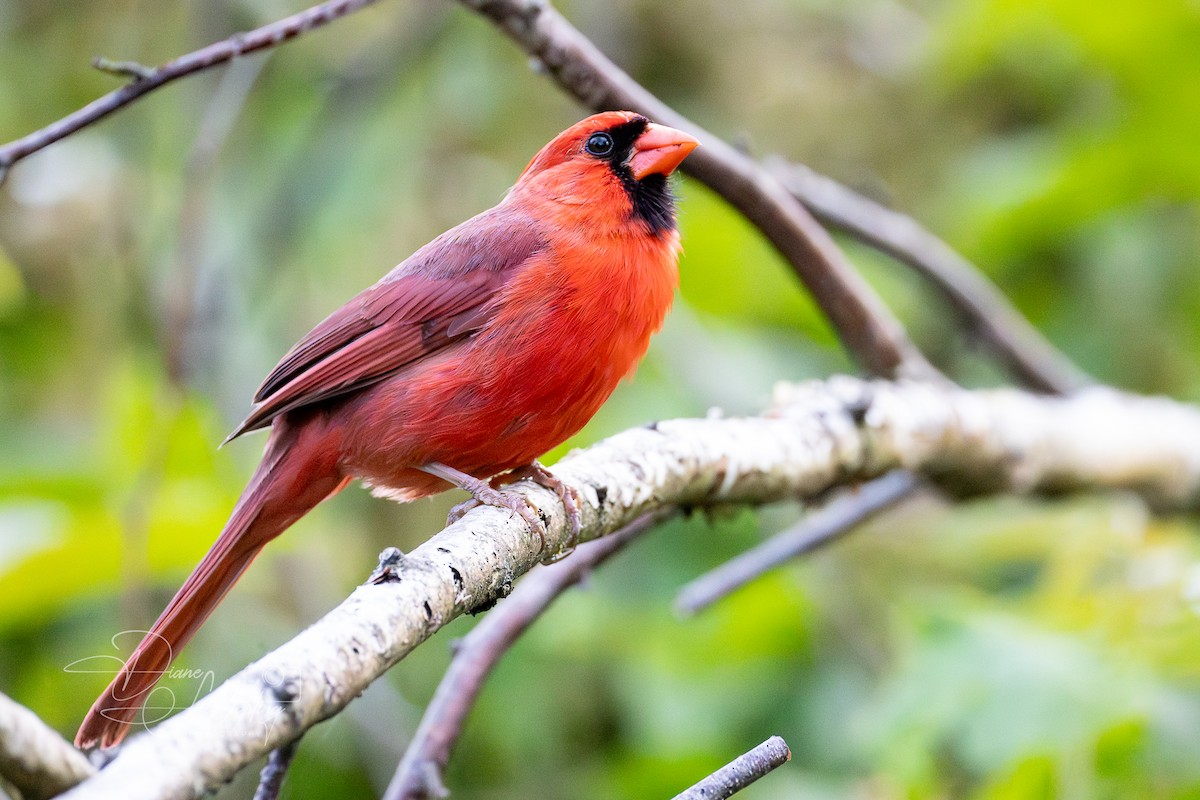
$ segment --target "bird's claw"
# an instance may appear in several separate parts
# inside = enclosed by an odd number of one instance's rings
[[[545,550],[544,523],[535,508],[521,495],[500,491],[486,484],[468,489],[474,495],[469,499],[452,507],[447,517],[447,525],[457,521],[469,511],[481,505],[486,505],[505,509],[521,517],[532,532],[539,538],[539,550]]]
[[[429,463],[420,469],[448,481],[469,492],[473,498],[456,505],[448,512],[447,525],[452,524],[460,519],[470,510],[480,505],[488,505],[506,509],[522,518],[538,537],[541,551],[545,549],[545,524],[536,508],[522,495],[502,491],[496,488],[496,483],[507,478],[519,480],[526,479],[553,492],[562,502],[570,531],[570,536],[563,549],[551,558],[551,562],[560,560],[573,552],[582,529],[581,502],[576,490],[561,480],[539,463],[535,462],[494,478],[489,483],[440,463]]]
[[[529,465],[514,470],[511,474],[518,479],[527,479],[553,492],[562,502],[567,519],[570,535],[562,550],[549,559],[548,563],[558,562],[575,551],[582,528],[582,520],[580,496],[575,488],[564,482],[535,460]]]
[[[480,501],[473,497],[463,501],[452,506],[448,513],[446,521],[447,527],[461,519],[466,513],[480,505]]]

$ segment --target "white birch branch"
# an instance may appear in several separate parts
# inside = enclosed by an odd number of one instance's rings
[[[1067,398],[1040,397],[1014,390],[970,391],[949,386],[839,378],[779,388],[776,407],[761,417],[734,419],[682,419],[628,431],[564,458],[554,472],[581,492],[584,541],[610,533],[642,514],[665,505],[760,504],[788,497],[805,497],[904,467],[957,492],[1021,492],[1105,488],[1135,490],[1162,508],[1192,509],[1200,505],[1200,410],[1163,399],[1140,398],[1097,387]],[[450,620],[507,594],[513,581],[568,539],[562,508],[552,493],[526,483],[519,486],[549,521],[544,554],[521,520],[494,508],[477,508],[399,561],[391,581],[360,587],[343,603],[297,637],[242,671],[190,708],[145,734],[132,737],[109,766],[64,797],[75,798],[194,798],[230,779],[240,769],[340,710],[383,673]]]
[[[24,800],[40,800],[57,795],[95,773],[95,769],[83,755],[31,711],[0,693],[0,779],[7,780],[20,791]]]

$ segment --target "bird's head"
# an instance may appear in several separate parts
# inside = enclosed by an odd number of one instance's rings
[[[674,205],[666,179],[699,143],[695,138],[679,130],[650,122],[645,116],[625,111],[614,111],[593,115],[565,130],[544,147],[530,162],[514,189],[516,193],[584,210],[598,222],[613,215],[642,223],[655,235],[675,228]]]

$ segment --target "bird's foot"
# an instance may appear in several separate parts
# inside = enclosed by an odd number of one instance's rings
[[[527,465],[514,470],[509,474],[518,479],[527,479],[555,493],[563,505],[571,535],[563,549],[551,559],[550,563],[563,559],[575,550],[582,527],[581,503],[577,489],[565,483],[536,460]]]
[[[497,490],[488,483],[439,462],[432,462],[421,467],[422,471],[443,479],[470,493],[473,498],[453,507],[447,516],[447,524],[451,524],[459,519],[468,511],[481,504],[506,509],[522,518],[532,533],[538,537],[540,550],[545,550],[545,524],[534,507],[522,496]]]

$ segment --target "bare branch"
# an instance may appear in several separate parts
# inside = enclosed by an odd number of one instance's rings
[[[460,0],[463,4],[490,19],[584,105],[595,110],[630,109],[697,136],[703,144],[682,164],[682,169],[711,187],[766,235],[809,289],[848,349],[866,371],[885,377],[931,377],[937,374],[908,338],[901,324],[845,257],[830,236],[772,175],[750,158],[676,112],[631,78],[544,0]]]
[[[18,789],[25,800],[39,800],[55,796],[94,774],[96,770],[82,754],[43,722],[36,714],[0,693],[0,776]]]
[[[1092,382],[1043,338],[972,265],[908,217],[889,210],[804,167],[775,162],[769,170],[677,113],[627,75],[544,0],[461,0],[464,4],[489,18],[541,64],[567,90],[592,109],[628,108],[696,134],[705,144],[683,163],[682,169],[707,184],[760,228],[793,266],[861,365],[877,375],[928,375],[928,369],[899,324],[810,215],[783,196],[779,182],[822,221],[846,232],[910,265],[932,282],[1024,384],[1036,390],[1062,393]]]
[[[299,740],[295,739],[271,751],[261,773],[259,784],[256,790],[253,800],[277,800],[287,773],[298,748]]]
[[[794,557],[811,552],[838,539],[872,517],[912,494],[921,484],[919,479],[910,472],[896,471],[850,490],[790,528],[694,580],[682,588],[676,597],[675,608],[686,616],[697,613],[773,568]]]
[[[0,184],[4,181],[10,168],[22,159],[96,122],[154,90],[175,80],[230,61],[235,58],[268,48],[274,47],[371,4],[377,0],[330,0],[303,11],[245,33],[239,33],[151,69],[135,62],[119,61],[97,58],[93,63],[96,68],[134,79],[130,83],[101,97],[69,115],[41,129],[0,147]]]
[[[785,741],[780,736],[773,736],[700,782],[676,796],[673,800],[722,800],[730,797],[790,760],[792,755]]]
[[[968,326],[970,331],[993,353],[1016,380],[1032,390],[1064,394],[1095,382],[1057,349],[1013,307],[1006,297],[972,264],[912,218],[881,205],[806,166],[777,158],[768,160],[767,167],[822,223],[844,232],[910,266],[934,286]]]
[[[887,377],[929,377],[936,374],[877,295],[846,260],[831,238],[787,190],[751,159],[683,118],[626,75],[543,0],[463,0],[465,5],[486,15],[547,67],[564,87],[593,109],[631,107],[660,120],[698,133],[706,145],[686,162],[684,168],[718,192],[764,232],[806,284],[831,321],[849,350],[870,373]],[[131,82],[48,126],[0,148],[0,183],[13,164],[50,144],[76,132],[167,83],[255,51],[275,46],[370,4],[376,0],[332,0],[244,34],[238,34],[151,69],[135,62],[95,59],[96,68],[134,78]]]
[[[1090,381],[1019,315],[998,291],[964,259],[907,217],[879,206],[807,168],[777,161],[772,169],[798,199],[825,223],[845,231],[911,265],[934,283],[1019,379],[1031,388],[1062,393]],[[782,200],[778,188],[754,162],[709,133],[702,133],[707,146],[687,161],[684,168],[716,190],[765,232],[810,288],[857,359],[873,373],[886,376],[928,374],[928,368],[895,319],[806,212]],[[275,46],[375,2],[371,0],[333,0],[243,34],[235,35],[154,68],[135,62],[95,58],[93,66],[133,81],[45,128],[0,147],[0,184],[16,162],[87,126],[175,79],[211,68],[245,54]],[[628,77],[550,7],[537,0],[463,1],[487,16],[547,66],[564,87],[593,108],[632,107],[675,125],[700,131]]]
[[[580,496],[583,542],[610,534],[643,514],[666,507],[764,503],[792,497],[810,497],[904,467],[953,492],[1053,492],[1105,488],[1136,491],[1161,508],[1200,509],[1200,409],[1158,398],[1145,398],[1093,387],[1067,397],[1040,396],[1014,390],[969,391],[939,383],[868,381],[844,377],[777,389],[777,406],[765,417],[671,420],[625,432],[564,458],[553,471]],[[572,536],[560,501],[553,492],[523,481],[515,486],[549,521],[544,552],[521,520],[497,508],[476,508],[388,568],[392,578],[360,587],[337,608],[289,642],[239,673],[188,709],[155,727],[151,735],[133,735],[105,769],[67,794],[65,798],[193,798],[217,786],[262,755],[337,713],[391,666],[454,618],[492,603],[540,559],[563,548]]]
[[[565,590],[578,583],[611,556],[673,513],[675,509],[664,509],[641,517],[610,536],[584,544],[561,562],[536,568],[458,644],[453,661],[438,687],[384,796],[384,800],[422,800],[445,797],[448,793],[443,783],[443,773],[467,717],[492,669],[517,640]]]

